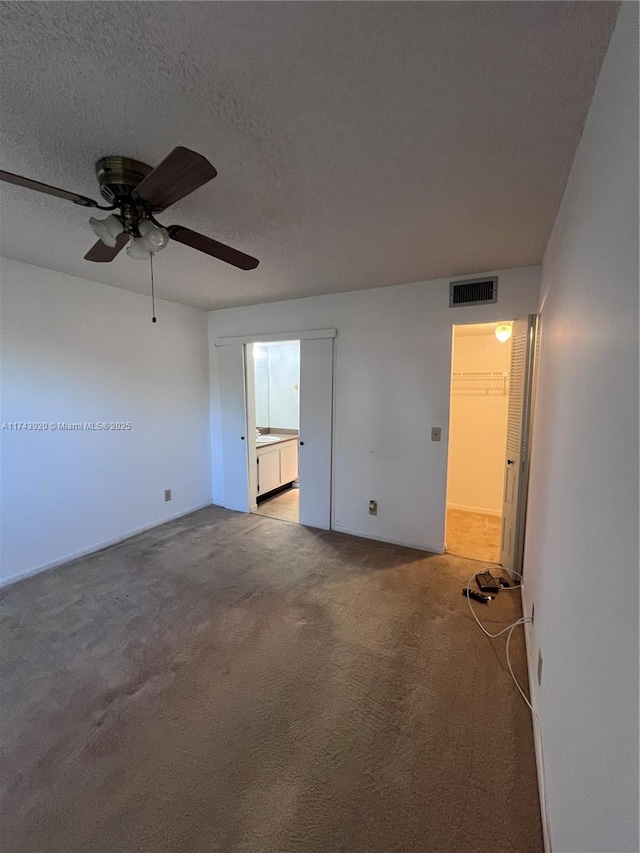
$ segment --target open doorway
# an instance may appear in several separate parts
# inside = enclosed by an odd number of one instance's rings
[[[299,342],[299,483],[299,524],[327,530],[331,528],[332,437],[333,425],[333,341],[337,334],[335,328],[286,334],[253,335],[244,337],[217,338],[214,342],[217,352],[220,398],[220,424],[222,451],[221,465],[224,493],[223,504],[227,509],[243,512],[255,512],[257,508],[257,437],[255,381],[253,345],[260,342]]]
[[[521,577],[524,549],[531,432],[534,403],[539,341],[539,329],[536,314],[507,322],[454,326],[452,360],[445,549],[451,553],[497,564]]]
[[[255,428],[255,492],[251,501],[255,513],[266,516],[292,522],[299,522],[299,495],[300,361],[300,341],[276,341],[272,342],[258,342],[252,345],[254,374]]]
[[[510,324],[485,323],[453,326],[453,346],[448,459],[446,529],[446,549],[449,553],[496,564],[500,562],[505,477],[504,472],[509,412],[509,394],[512,340]]]

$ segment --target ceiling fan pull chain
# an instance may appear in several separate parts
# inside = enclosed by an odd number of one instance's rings
[[[152,307],[152,322],[155,323],[157,322],[155,311],[155,303],[154,282],[153,259],[153,251],[150,254],[151,281]]]

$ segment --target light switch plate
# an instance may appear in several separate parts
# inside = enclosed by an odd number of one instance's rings
[[[437,427],[432,427],[431,432],[431,440],[433,441],[437,441],[437,442],[441,441],[441,428]]]

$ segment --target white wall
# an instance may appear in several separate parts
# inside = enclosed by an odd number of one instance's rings
[[[508,405],[508,381],[474,382],[461,382],[454,379],[452,385],[447,492],[447,505],[452,508],[502,515],[504,487],[504,474]],[[508,375],[510,368],[511,340],[500,343],[491,330],[478,334],[469,334],[467,329],[458,327],[454,338],[453,373],[486,372]]]
[[[223,468],[220,428],[218,359],[214,341],[216,337],[286,333],[327,328],[339,330],[335,345],[334,498],[334,529],[434,550],[443,549],[445,506],[452,324],[510,319],[537,311],[540,268],[534,267],[500,272],[498,304],[450,309],[448,305],[448,279],[210,312],[210,334],[214,476],[213,501],[224,505]],[[442,443],[430,442],[430,426],[442,426]],[[378,500],[378,516],[368,516],[368,500]]]
[[[623,4],[597,86],[588,119],[544,261],[542,293],[542,340],[534,434],[524,575],[527,613],[535,603],[535,620],[528,639],[532,672],[536,670],[538,647],[543,651],[543,678],[539,689],[532,673],[533,698],[541,719],[554,853],[638,853],[638,831],[638,89],[638,5]]]
[[[1,365],[0,414],[1,422],[131,422],[130,432],[1,430],[1,575],[4,582],[80,554],[211,502],[207,320],[205,312],[162,301],[157,304],[158,324],[151,324],[150,300],[145,296],[2,258],[0,265],[0,319]],[[172,488],[172,501],[165,504],[163,491]]]

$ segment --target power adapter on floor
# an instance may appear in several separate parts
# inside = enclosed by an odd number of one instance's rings
[[[462,591],[463,596],[472,598],[483,603],[488,604],[494,597],[494,596],[465,587]]]
[[[501,585],[498,579],[492,576],[489,571],[485,571],[476,574],[475,577],[476,582],[479,588],[482,592],[496,594],[500,591]]]

